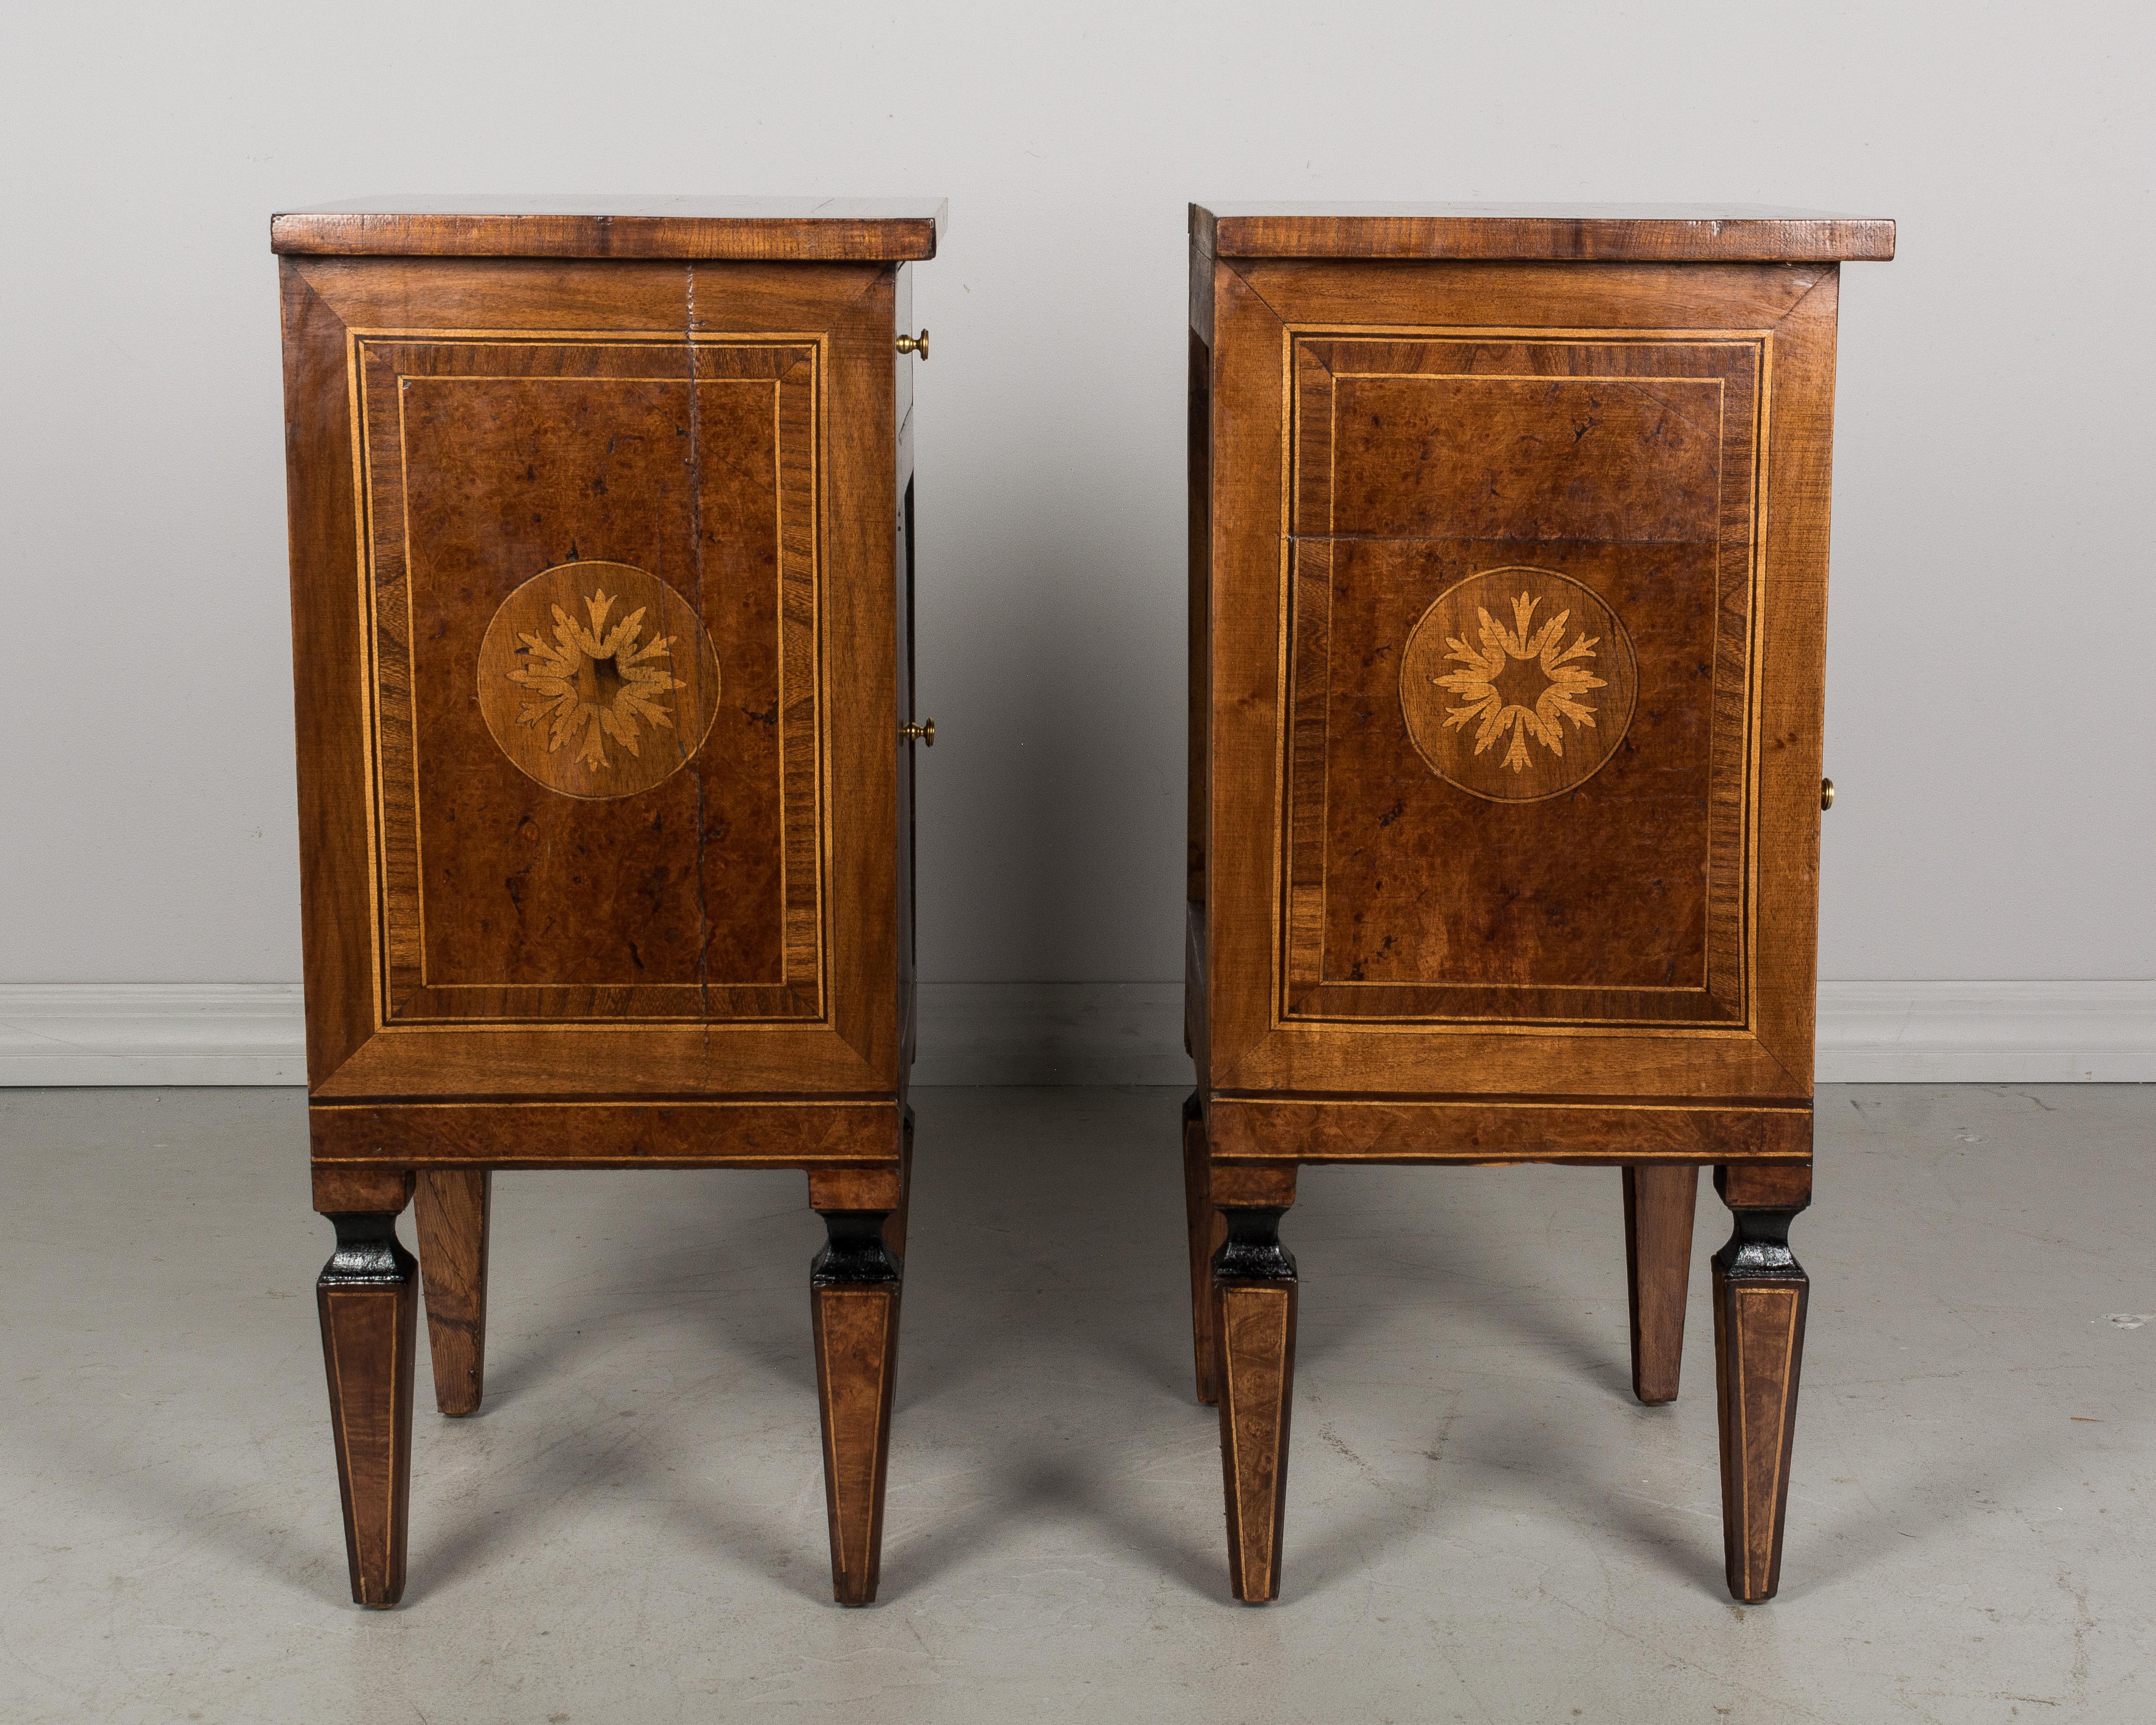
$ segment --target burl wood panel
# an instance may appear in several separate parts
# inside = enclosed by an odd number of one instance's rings
[[[819,348],[672,335],[624,341],[359,340],[384,819],[385,933],[394,1019],[814,1018],[819,995],[814,418]],[[666,680],[645,700],[615,670],[627,655],[664,641],[663,657],[622,668]]]
[[[1206,590],[1202,915],[1191,922],[1206,1000],[1190,1017],[1211,1093],[1804,1101],[1810,1088],[1825,517],[1835,275],[1832,266],[1231,262],[1194,257],[1193,331],[1209,327],[1209,536],[1192,578]]]
[[[283,267],[311,1086],[317,1099],[897,1091],[897,694],[901,634],[891,581],[900,465],[893,413],[898,271],[888,266],[557,263],[376,257],[287,259]]]
[[[1761,341],[1456,339],[1424,342],[1298,337],[1291,629],[1291,883],[1286,1014],[1290,1018],[1741,1023],[1757,429]]]

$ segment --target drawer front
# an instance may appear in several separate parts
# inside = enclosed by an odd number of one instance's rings
[[[1220,1089],[1524,1094],[1809,1096],[1834,273],[1830,267],[1250,264],[1217,272],[1212,439],[1213,646],[1208,898],[1209,1081]]]
[[[356,756],[361,807],[324,809],[324,819],[361,825],[359,845],[323,844],[307,875],[310,954],[339,949],[322,988],[364,1032],[310,1068],[319,1093],[599,1092],[886,1086],[896,985],[891,867],[840,883],[846,857],[896,855],[896,624],[889,578],[895,466],[888,271],[739,267],[368,263],[287,266],[295,424],[295,523],[316,515],[311,492],[342,485],[351,512],[351,557],[295,555],[304,781]],[[341,677],[308,675],[308,636],[331,642],[341,611],[357,623]],[[326,930],[365,906],[364,951]],[[834,698],[833,664],[859,667]],[[872,558],[856,520],[883,531]]]

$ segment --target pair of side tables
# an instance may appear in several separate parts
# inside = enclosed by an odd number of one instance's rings
[[[1892,255],[1892,223],[1758,211],[1276,205],[1190,211],[1190,805],[1187,1030],[1199,1079],[1183,1127],[1199,1394],[1219,1404],[1232,1587],[1245,1602],[1278,1596],[1298,1282],[1279,1231],[1303,1163],[1554,1162],[1622,1168],[1635,1392],[1650,1403],[1676,1395],[1697,1177],[1707,1165],[1735,1222],[1712,1275],[1728,1585],[1744,1601],[1775,1592],[1808,1285],[1786,1234],[1810,1196],[1815,947],[1831,404],[1838,263]],[[914,1029],[913,803],[913,559],[911,264],[935,255],[942,204],[669,198],[618,205],[383,203],[280,215],[314,1204],[336,1233],[318,1297],[355,1600],[388,1607],[403,1589],[417,1316],[423,1285],[440,1410],[468,1414],[481,1398],[492,1168],[639,1166],[802,1168],[829,1237],[809,1272],[835,1598],[875,1598],[905,1245]],[[415,1204],[417,1260],[394,1225]]]

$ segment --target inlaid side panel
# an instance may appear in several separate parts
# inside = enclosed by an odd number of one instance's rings
[[[816,1019],[823,1014],[816,510],[819,344],[809,339],[613,336],[496,338],[359,331],[352,336],[367,539],[363,601],[372,629],[380,956],[390,1021]]]
[[[1740,1026],[1747,1022],[1762,437],[1771,341],[1763,335],[1296,333],[1287,341],[1286,762],[1281,1017],[1300,1020]]]

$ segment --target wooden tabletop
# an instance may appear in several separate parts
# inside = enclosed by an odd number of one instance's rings
[[[1894,254],[1895,223],[1890,220],[1766,206],[1306,203],[1191,204],[1189,228],[1197,247],[1214,257],[1263,259],[1389,259],[1709,262],[1887,260]]]
[[[542,198],[475,196],[373,198],[275,214],[270,226],[273,252],[302,254],[793,261],[910,261],[933,258],[947,208],[942,199],[681,197],[652,196]]]

